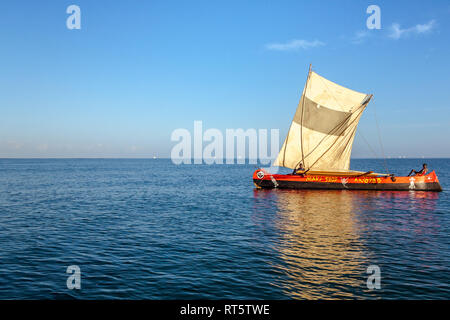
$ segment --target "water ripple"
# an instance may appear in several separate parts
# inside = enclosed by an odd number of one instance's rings
[[[250,177],[254,168],[250,165],[218,166],[195,165],[189,166],[175,166],[168,160],[12,160],[0,159],[0,299],[196,299],[200,298],[267,299],[378,299],[448,299],[450,291],[449,193],[399,192],[260,190],[253,189]],[[377,264],[382,270],[381,290],[368,290],[366,284],[367,266]],[[437,170],[444,188],[450,184],[450,160],[429,159],[428,164]],[[68,290],[66,268],[70,265],[81,266],[82,290]],[[400,173],[417,164],[411,160],[391,161],[389,166]],[[353,161],[356,169],[377,168],[372,160]]]

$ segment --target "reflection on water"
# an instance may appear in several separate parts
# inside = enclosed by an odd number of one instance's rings
[[[261,190],[253,192],[250,175],[254,166],[216,165],[175,166],[170,160],[126,159],[0,159],[0,299],[43,299],[66,298],[68,294],[65,271],[69,264],[78,264],[82,271],[82,290],[69,292],[71,297],[85,299],[255,299],[326,298],[445,299],[450,298],[450,237],[450,192],[435,193],[419,192],[374,192]],[[382,273],[381,290],[369,291],[366,287],[366,267],[373,264],[379,265]],[[450,160],[429,160],[430,167],[437,169],[443,187],[450,186]],[[395,174],[409,170],[418,163],[402,159],[391,162]],[[363,160],[357,169],[371,168],[375,171],[383,169],[370,160]]]
[[[377,222],[366,218],[368,214],[376,217],[376,212],[396,209],[405,210],[413,210],[417,213],[428,212],[434,209],[437,194],[426,192],[386,192],[358,191],[354,192],[327,190],[254,190],[255,201],[262,200],[273,205],[276,210],[275,216],[272,221],[280,237],[275,249],[279,253],[280,263],[272,266],[284,275],[275,285],[280,287],[286,295],[293,298],[308,299],[358,298],[363,295],[377,297],[378,292],[368,292],[366,285],[366,269],[371,263],[373,254],[365,245],[365,235]]]

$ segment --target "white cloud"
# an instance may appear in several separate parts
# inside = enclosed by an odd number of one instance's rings
[[[432,20],[425,24],[418,24],[412,27],[408,28],[402,29],[398,23],[396,23],[392,24],[391,28],[391,32],[388,37],[390,37],[397,40],[397,39],[414,34],[423,34],[431,32],[434,28],[435,28],[436,24],[435,20]]]
[[[360,31],[356,32],[351,41],[353,44],[359,44],[363,42],[370,35],[369,32],[364,30],[365,31]]]
[[[286,43],[274,43],[268,44],[264,47],[269,50],[282,51],[296,51],[300,49],[306,49],[323,46],[326,44],[318,40],[311,41],[294,39]]]

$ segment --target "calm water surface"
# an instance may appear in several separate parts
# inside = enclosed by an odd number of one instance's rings
[[[443,299],[450,299],[450,224],[450,159],[427,159],[429,166],[436,170],[445,191],[441,193],[407,192],[255,190],[251,181],[254,165],[174,165],[168,160],[108,160],[104,159],[30,160],[0,159],[0,299],[78,298],[83,299],[195,299],[199,298],[268,299],[328,299],[332,298]],[[388,165],[395,174],[407,174],[412,167],[419,169],[423,160],[388,160]],[[66,269],[70,264],[81,267],[81,290],[68,290]],[[372,291],[366,287],[368,265],[378,265],[381,269],[381,289]],[[351,168],[382,170],[382,163],[374,160],[353,160]]]

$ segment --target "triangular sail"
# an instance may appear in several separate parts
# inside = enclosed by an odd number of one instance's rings
[[[341,86],[326,79],[314,72],[310,71],[304,90],[285,141],[273,165],[294,169],[302,166],[306,169],[329,171],[334,170],[348,170],[350,165],[350,157],[357,126],[363,111],[373,96],[357,92]]]

